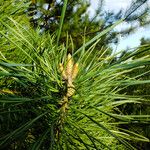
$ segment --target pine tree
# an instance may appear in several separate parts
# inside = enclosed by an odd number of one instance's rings
[[[61,24],[58,30],[52,34],[43,32],[39,29],[34,29],[30,26],[28,17],[24,14],[27,7],[26,1],[14,0],[4,0],[0,1],[1,11],[6,10],[0,17],[0,32],[1,40],[0,47],[2,47],[2,51],[0,51],[0,136],[0,149],[16,149],[42,149],[40,150],[51,149],[57,150],[62,149],[122,149],[136,149],[127,140],[149,142],[149,139],[136,132],[132,132],[124,128],[120,128],[119,124],[142,123],[149,123],[150,116],[138,114],[130,115],[119,111],[118,107],[127,103],[135,104],[147,100],[143,97],[129,95],[124,91],[121,95],[119,92],[131,85],[142,85],[149,82],[149,80],[137,80],[135,76],[130,77],[127,73],[131,72],[150,62],[149,58],[142,58],[130,59],[138,53],[138,50],[123,59],[120,63],[112,64],[111,61],[117,54],[103,56],[108,52],[106,48],[102,54],[100,50],[94,53],[96,44],[98,43],[102,36],[109,33],[115,27],[123,21],[121,20],[86,42],[77,50],[71,54],[67,54],[69,46],[67,39],[63,45],[59,39],[61,31]],[[63,8],[65,11],[68,2],[65,0]],[[61,23],[63,22],[64,11],[61,15]],[[7,10],[5,6],[10,6]],[[59,43],[57,45],[56,38]],[[142,48],[140,51],[146,50]],[[140,76],[144,75],[139,73]]]
[[[105,0],[99,0],[99,5],[97,9],[96,8],[95,13],[92,17],[87,11],[90,5],[90,1],[88,0],[69,0],[66,12],[66,15],[61,35],[61,43],[63,43],[68,37],[69,43],[75,43],[75,49],[79,48],[82,45],[84,37],[86,37],[85,42],[89,40],[92,36],[93,37],[98,34],[103,30],[112,25],[118,20],[125,17],[125,21],[128,23],[136,22],[143,26],[147,24],[148,24],[149,20],[148,19],[149,7],[145,5],[147,1],[148,0],[144,0],[140,1],[139,0],[133,1],[125,13],[121,10],[118,10],[118,13],[110,12],[105,11],[103,7],[105,3]],[[45,0],[41,1],[36,0],[38,1],[32,1],[32,3],[29,9],[29,15],[31,16],[31,20],[30,20],[34,28],[40,27],[41,30],[45,30],[50,33],[52,33],[58,29],[61,13],[63,2],[62,0],[58,1],[54,0],[48,1]],[[103,36],[97,45],[97,50],[101,50],[102,46],[106,45],[110,43],[118,43],[118,35],[123,35],[121,36],[127,35],[135,31],[138,27],[138,26],[130,25],[132,26],[124,30],[117,32],[119,31],[112,30],[110,34],[108,35]],[[142,10],[142,6],[144,7]],[[67,36],[71,36],[70,40],[70,37]],[[110,51],[111,53],[111,48]]]

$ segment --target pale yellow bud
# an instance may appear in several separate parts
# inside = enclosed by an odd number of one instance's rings
[[[66,69],[64,69],[64,67],[62,63],[59,64],[59,70],[61,71],[62,75],[62,76],[66,81],[67,79],[67,92],[66,97],[70,97],[74,95],[73,94],[75,93],[75,88],[73,84],[73,81],[76,77],[78,73],[79,67],[78,63],[74,64],[73,59],[71,55],[72,54],[68,54],[67,59]]]
[[[63,79],[67,80],[67,75],[66,74],[63,66],[61,62],[59,65],[59,69],[61,72]]]
[[[67,97],[69,97],[73,96],[74,92],[75,92],[75,88],[73,84],[72,83],[68,83],[68,84],[67,88],[68,86],[67,93]]]
[[[79,66],[77,62],[73,67],[72,75],[72,79],[75,79],[77,75],[79,70],[78,66]]]
[[[66,74],[69,79],[72,75],[73,65],[73,60],[71,54],[68,54],[67,60],[66,73]]]

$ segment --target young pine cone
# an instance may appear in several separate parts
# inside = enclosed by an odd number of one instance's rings
[[[72,54],[68,54],[67,59],[67,64],[65,69],[62,63],[60,63],[59,68],[59,69],[61,72],[63,79],[67,81],[67,97],[70,97],[74,94],[75,90],[75,86],[74,88],[73,82],[76,77],[78,73],[78,63],[74,64],[73,59],[71,55]]]

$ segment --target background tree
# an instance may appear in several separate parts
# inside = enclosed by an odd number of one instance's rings
[[[137,22],[136,25],[131,25],[131,27],[119,32],[114,30],[113,29],[109,35],[104,35],[99,42],[96,49],[100,50],[102,46],[106,45],[109,43],[117,43],[118,41],[118,35],[125,35],[130,34],[130,33],[135,31],[139,26],[137,25],[139,24],[143,26],[149,23],[148,15],[149,11],[149,7],[147,6],[146,8],[147,0],[143,0],[141,1],[137,0],[132,2],[128,9],[124,12],[120,10],[116,13],[110,11],[106,11],[104,10],[105,0],[99,0],[99,3],[97,8],[93,16],[90,15],[87,11],[90,5],[90,1],[88,0],[69,0],[66,12],[66,16],[64,22],[64,24],[61,36],[61,42],[65,41],[68,35],[72,37],[72,41],[69,40],[70,44],[73,40],[75,47],[75,49],[79,48],[82,45],[83,41],[83,37],[86,36],[86,41],[87,41],[92,37],[93,37],[99,33],[106,28],[110,26],[116,22],[118,20],[122,18],[126,18],[125,20],[129,23]],[[54,0],[50,1],[40,1],[36,0],[38,1],[32,1],[32,3],[29,9],[29,15],[31,16],[31,20],[30,20],[34,28],[40,27],[42,29],[40,30],[45,30],[50,33],[52,33],[57,29],[59,25],[58,23],[60,19],[61,11],[63,5],[63,1],[58,1]]]

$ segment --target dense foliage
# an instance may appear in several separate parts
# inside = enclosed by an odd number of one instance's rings
[[[30,24],[30,18],[26,13],[30,4],[25,1],[14,0],[8,1],[2,0],[0,3],[0,14],[4,13],[0,17],[0,35],[1,39],[0,48],[0,119],[0,148],[11,150],[30,149],[34,150],[57,149],[107,149],[121,149],[136,149],[131,142],[141,141],[142,142],[149,142],[149,139],[141,133],[125,127],[127,125],[134,125],[149,124],[150,120],[150,115],[134,111],[133,113],[124,112],[120,108],[128,104],[128,106],[140,105],[144,103],[150,104],[148,96],[134,93],[128,93],[127,90],[140,85],[148,85],[150,80],[146,78],[141,78],[148,72],[137,72],[142,67],[148,66],[150,62],[149,54],[144,54],[150,48],[143,46],[127,55],[125,55],[119,60],[112,63],[118,54],[108,54],[109,49],[102,47],[100,51],[95,51],[96,46],[104,35],[108,35],[114,28],[124,20],[120,20],[93,37],[89,37],[87,42],[83,37],[83,43],[79,48],[73,49],[75,43],[71,42],[72,48],[70,48],[69,38],[66,38],[62,44],[60,35],[65,25],[65,21],[64,17],[67,4],[67,0],[64,3],[60,21],[57,31],[52,34],[43,31],[39,28],[33,28]],[[139,53],[145,55],[139,57]],[[136,71],[136,74],[132,73]]]

